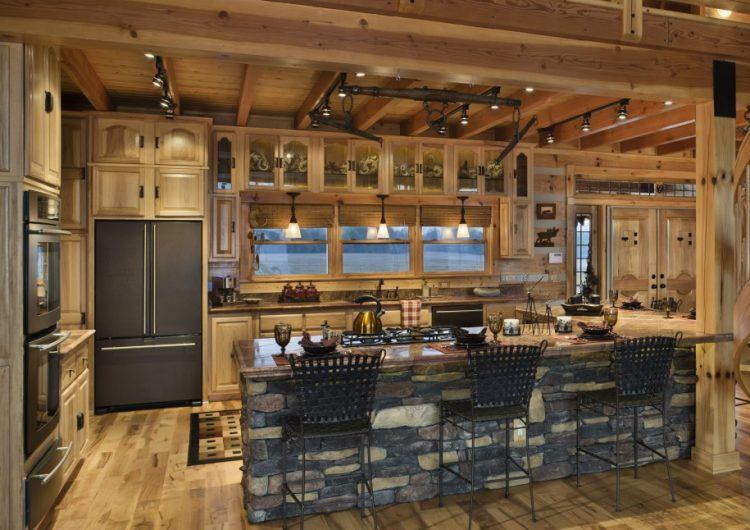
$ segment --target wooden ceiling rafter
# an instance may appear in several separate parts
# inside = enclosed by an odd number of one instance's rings
[[[101,79],[87,58],[83,50],[71,48],[62,47],[60,53],[61,65],[66,74],[70,77],[96,111],[105,111],[113,109],[111,99]]]
[[[246,64],[245,66],[240,94],[237,107],[236,126],[246,126],[248,121],[249,117],[255,97],[255,88],[256,86],[255,71],[252,65]]]
[[[690,138],[695,136],[695,123],[694,122],[658,131],[624,141],[619,143],[620,152],[624,152],[637,151]]]
[[[162,57],[163,64],[168,80],[170,93],[172,97],[172,100],[175,106],[174,111],[174,115],[177,116],[182,113],[182,108],[179,85],[175,71],[174,63],[170,57]]]
[[[692,150],[696,148],[696,137],[682,139],[669,143],[663,144],[656,147],[656,154],[659,156],[668,155],[689,150]]]
[[[295,129],[306,129],[311,125],[312,121],[309,114],[315,108],[331,87],[338,79],[340,72],[322,71],[319,74],[312,88],[298,109],[295,116],[294,125]]]
[[[397,98],[375,97],[371,97],[364,105],[352,118],[352,123],[353,127],[365,131],[387,116],[389,108],[399,100]],[[403,89],[412,88],[424,84],[418,80],[401,78],[388,81],[383,88],[396,89]]]
[[[459,139],[468,139],[476,136],[496,126],[513,120],[514,108],[502,106],[497,109],[486,107],[474,115],[466,126],[456,125],[451,130],[451,137]],[[560,93],[540,90],[529,92],[520,90],[508,96],[521,101],[522,121],[527,121],[539,110],[549,105],[557,98],[561,97]]]

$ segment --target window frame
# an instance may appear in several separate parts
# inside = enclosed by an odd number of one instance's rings
[[[343,230],[344,226],[340,226],[337,219],[335,223],[337,231],[337,249],[338,267],[332,277],[347,278],[394,278],[413,277],[418,273],[415,271],[414,252],[415,234],[416,226],[407,226],[409,238],[404,240],[383,239],[361,240],[343,240]],[[344,248],[345,244],[399,244],[408,245],[409,249],[409,271],[387,272],[344,272],[343,266],[344,256]]]
[[[259,245],[266,246],[293,245],[316,245],[325,244],[327,248],[326,255],[327,273],[323,274],[312,274],[308,273],[300,274],[266,275],[259,275],[252,265],[250,265],[250,280],[256,282],[283,281],[317,280],[324,280],[331,277],[333,268],[332,236],[336,226],[331,227],[308,227],[312,229],[326,229],[326,240],[309,240],[266,241],[260,242],[256,241],[252,241],[251,246],[253,248]],[[255,253],[251,251],[249,255],[251,262],[255,259]]]
[[[454,271],[438,272],[432,271],[426,272],[424,266],[424,255],[425,245],[436,244],[480,244],[479,240],[466,240],[462,239],[446,240],[435,240],[425,241],[422,236],[423,225],[418,222],[417,229],[417,236],[419,240],[420,255],[419,256],[419,270],[422,277],[430,278],[433,277],[442,278],[463,277],[472,276],[470,277],[492,275],[493,271],[494,256],[492,252],[494,238],[489,234],[494,234],[495,223],[493,221],[492,226],[486,227],[469,227],[472,228],[483,228],[483,238],[481,242],[484,246],[484,267],[482,271]],[[493,211],[492,215],[494,221],[497,206],[493,206]]]

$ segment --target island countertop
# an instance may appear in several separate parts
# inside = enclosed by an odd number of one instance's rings
[[[621,336],[630,338],[657,335],[673,335],[679,331],[683,333],[682,345],[733,341],[732,334],[712,334],[699,331],[696,321],[677,315],[670,319],[665,319],[662,313],[646,311],[630,311],[621,310],[615,332]],[[234,354],[241,376],[260,380],[290,377],[291,371],[288,365],[278,366],[272,356],[280,351],[273,338],[237,341],[234,345]],[[384,369],[405,369],[417,364],[442,363],[466,360],[465,352],[445,353],[435,348],[433,343],[415,343],[417,344],[353,347],[353,351],[373,352],[385,349]],[[577,338],[577,332],[569,334],[555,334],[536,335],[526,334],[515,337],[499,337],[501,344],[537,344],[544,339],[548,341],[545,357],[563,356],[608,351],[613,350],[613,341],[583,341]],[[298,353],[303,350],[298,344],[300,336],[294,335],[286,349],[287,353]],[[574,321],[601,323],[601,317],[574,317]]]

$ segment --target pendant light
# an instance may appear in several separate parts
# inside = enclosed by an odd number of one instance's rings
[[[556,140],[554,134],[554,129],[550,128],[546,130],[546,143],[549,144],[554,144]]]
[[[584,114],[582,123],[581,127],[581,131],[585,132],[589,132],[591,129],[591,113],[586,113],[588,114]]]
[[[461,202],[461,215],[460,222],[456,234],[456,239],[466,239],[470,238],[469,229],[465,219],[465,209],[464,202],[469,197],[463,196],[459,196],[458,198]]]
[[[388,195],[382,194],[378,194],[377,196],[381,201],[381,216],[380,223],[378,229],[376,239],[390,239],[389,235],[385,217],[385,213],[384,202]]]
[[[468,105],[464,105],[462,108],[460,123],[462,126],[466,126],[469,124],[468,111]]]
[[[301,194],[298,192],[286,192],[291,198],[291,215],[289,223],[285,234],[287,239],[301,239],[301,233],[299,225],[296,218],[295,207],[295,201],[296,197]]]
[[[617,113],[617,119],[620,120],[625,120],[628,118],[628,114],[627,103],[624,99],[623,101],[619,103]]]

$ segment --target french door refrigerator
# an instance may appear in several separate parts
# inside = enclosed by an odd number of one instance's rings
[[[201,262],[201,223],[196,221],[120,221],[98,220],[95,224],[95,315],[96,343],[94,364],[95,374],[95,407],[97,412],[200,402],[202,393],[201,385],[202,361],[201,332],[202,315],[201,308],[203,276]]]

